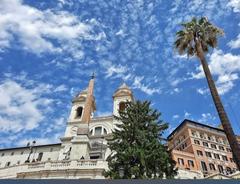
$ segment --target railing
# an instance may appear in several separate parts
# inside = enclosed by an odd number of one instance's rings
[[[44,162],[28,163],[2,168],[0,168],[0,179],[3,178],[12,178],[16,177],[18,173],[38,172],[40,171],[49,170],[57,170],[76,169],[107,169],[107,162],[102,160],[76,160],[66,161],[60,160],[62,161],[50,161]]]
[[[77,164],[77,166],[97,166],[97,161],[78,161]]]

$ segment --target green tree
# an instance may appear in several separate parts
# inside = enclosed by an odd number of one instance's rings
[[[205,55],[209,50],[210,47],[215,48],[217,45],[217,37],[224,34],[224,31],[210,23],[206,17],[203,17],[198,20],[195,18],[192,19],[192,21],[182,24],[183,30],[177,31],[176,36],[175,47],[180,55],[187,53],[188,56],[197,56],[199,59],[203,68],[213,100],[219,116],[222,125],[225,132],[233,153],[234,158],[235,158],[238,169],[240,169],[240,147],[237,141],[229,120],[224,108],[217,90],[211,74],[206,60]]]
[[[163,143],[162,133],[168,128],[168,124],[159,119],[161,114],[157,110],[153,110],[150,106],[150,102],[146,101],[143,102],[139,101],[134,102],[127,102],[125,111],[119,111],[119,116],[114,117],[120,122],[117,127],[113,133],[113,137],[108,144],[109,148],[112,150],[112,154],[108,157],[107,161],[108,161],[109,170],[105,172],[105,176],[114,179],[122,178],[126,179],[135,178],[141,179],[146,178],[163,178],[164,176],[167,178],[172,178],[176,174],[176,170],[174,168],[175,164],[167,150],[167,148]]]

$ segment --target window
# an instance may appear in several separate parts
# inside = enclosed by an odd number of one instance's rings
[[[50,148],[50,152],[54,151],[53,150],[53,148]]]
[[[51,161],[51,158],[48,158],[48,161]]]
[[[181,150],[185,149],[187,147],[187,143],[186,142],[182,144],[181,143],[180,148]]]
[[[81,118],[83,110],[83,107],[79,106],[81,107],[78,107],[76,111],[77,111],[76,116],[76,118]]]
[[[20,161],[17,161],[17,165],[21,164],[20,163]]]
[[[119,105],[119,111],[124,111],[126,108],[126,102],[120,102]]]
[[[95,130],[95,136],[101,135],[102,131],[102,127],[96,127]]]
[[[211,153],[206,151],[205,153],[207,157],[208,157],[212,158],[212,154]]]
[[[178,164],[180,165],[184,165],[184,160],[182,158],[178,158]]]
[[[37,161],[41,161],[43,156],[43,153],[41,151],[38,155]]]
[[[216,149],[217,149],[216,145],[215,144],[211,144],[211,148]]]
[[[14,152],[11,152],[11,156],[14,155]]]
[[[3,157],[5,154],[6,153],[2,153],[1,156]]]
[[[196,144],[200,145],[200,141],[196,140],[194,140],[194,144]]]
[[[203,135],[201,132],[200,137],[200,138],[205,139],[204,133]]]
[[[197,137],[197,135],[196,131],[192,131],[192,136]]]
[[[194,167],[194,161],[192,160],[188,160],[188,166],[190,167]]]
[[[93,155],[95,156],[90,156],[90,159],[99,159],[100,157],[100,155]]]
[[[7,162],[6,165],[6,167],[9,167],[10,166],[10,162]]]
[[[96,130],[94,132],[93,129],[90,131],[90,134],[94,136],[98,136],[107,134],[107,130],[103,127],[97,127],[93,128]]]
[[[230,148],[226,148],[227,152],[232,152]]]
[[[226,170],[227,174],[232,174],[232,169],[230,167],[226,167]]]
[[[219,154],[214,153],[214,158],[220,160],[220,158]]]
[[[209,164],[210,170],[214,170],[215,172],[216,169],[214,164],[211,163]]]
[[[202,151],[198,150],[197,151],[197,155],[199,156],[203,156],[203,155]]]
[[[222,165],[218,165],[218,168],[219,172],[223,174],[224,172],[223,166]]]
[[[233,158],[230,158],[230,162],[234,162]]]
[[[229,161],[228,160],[227,156],[222,155],[222,159],[225,161]]]
[[[24,151],[23,152],[22,150],[21,155],[23,155]]]
[[[211,140],[211,138],[212,137],[208,136],[208,140]]]
[[[208,143],[207,142],[203,142],[203,146],[208,147],[209,147]]]
[[[219,146],[219,150],[225,151],[223,150],[225,150],[223,146]]]
[[[205,171],[207,171],[207,167],[205,162],[203,161],[201,161],[202,170]]]

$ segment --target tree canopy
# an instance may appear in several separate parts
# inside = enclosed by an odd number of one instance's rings
[[[198,20],[198,19],[194,17],[191,21],[186,23],[182,23],[183,29],[177,32],[176,35],[177,36],[174,45],[180,55],[187,53],[188,57],[189,56],[197,55],[197,43],[201,44],[201,45],[203,52],[208,52],[209,48],[210,47],[215,48],[217,45],[217,37],[222,35],[224,34],[223,30],[217,27],[210,23],[206,17],[203,17]]]
[[[176,174],[176,170],[174,169],[175,163],[172,159],[162,138],[163,132],[168,128],[168,124],[159,119],[161,114],[157,110],[151,109],[149,101],[137,101],[133,102],[127,102],[126,109],[123,111],[119,111],[119,116],[115,117],[119,123],[116,129],[113,133],[112,138],[108,144],[109,148],[112,150],[112,154],[107,158],[109,169],[104,175],[113,179],[122,178],[128,179],[133,178],[161,178],[165,177],[168,178],[172,178]]]

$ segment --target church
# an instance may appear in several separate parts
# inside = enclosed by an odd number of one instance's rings
[[[102,172],[108,168],[106,159],[111,152],[107,147],[107,139],[111,137],[112,131],[116,128],[116,124],[121,123],[114,119],[112,115],[118,115],[118,109],[124,110],[125,106],[125,102],[134,100],[133,94],[129,87],[124,83],[113,93],[113,112],[111,116],[97,117],[93,117],[93,112],[97,109],[93,92],[94,90],[94,76],[92,76],[86,89],[80,92],[77,96],[73,98],[71,110],[64,135],[60,139],[61,142],[56,144],[42,145],[35,145],[35,141],[23,147],[0,149],[0,179],[9,178],[14,178],[39,179],[37,178],[48,179],[52,178],[61,179],[76,179],[80,178],[95,179],[104,179]]]
[[[113,93],[112,116],[94,117],[93,113],[96,109],[96,105],[94,95],[94,76],[92,76],[89,82],[88,87],[73,98],[70,114],[67,123],[65,133],[60,139],[60,143],[44,145],[36,145],[35,140],[24,147],[8,148],[0,149],[0,179],[12,179],[16,178],[23,179],[104,179],[103,172],[108,169],[107,157],[111,154],[111,150],[107,146],[107,141],[112,138],[112,133],[117,127],[116,125],[121,123],[113,117],[118,115],[119,110],[124,110],[127,101],[134,101],[133,91],[124,83]],[[219,178],[223,179],[234,178],[240,178],[240,172],[236,172],[236,168],[230,147],[225,134],[222,129],[210,126],[189,120],[184,120],[168,137],[168,147],[176,164],[178,171],[176,178],[181,179]]]

